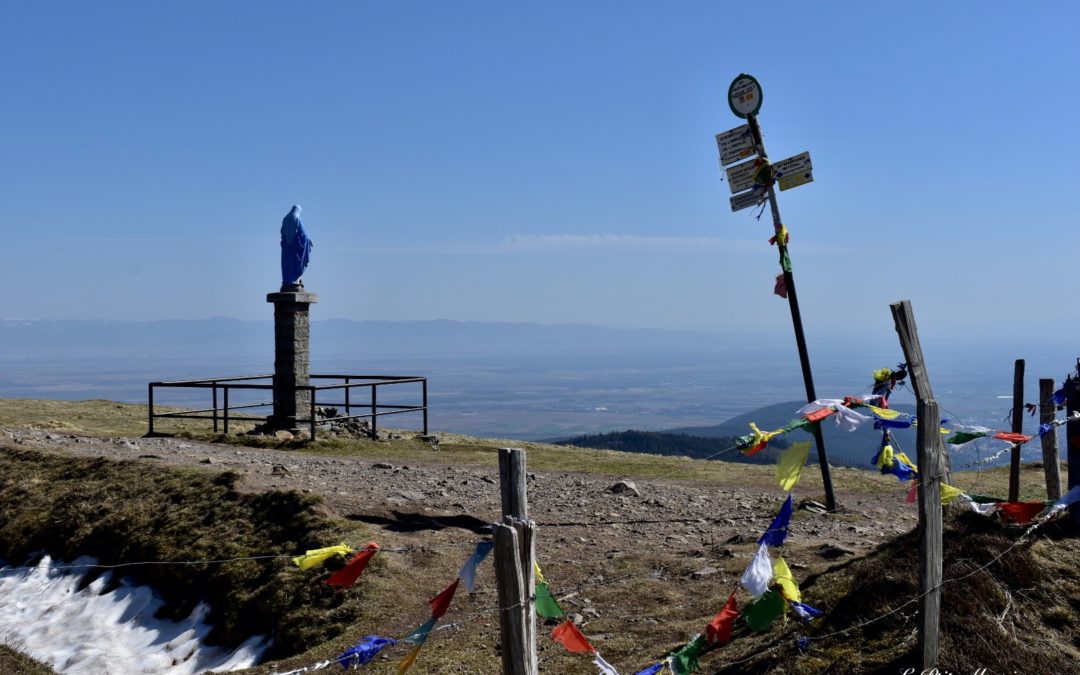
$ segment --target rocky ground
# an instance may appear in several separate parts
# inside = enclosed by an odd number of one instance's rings
[[[537,557],[554,592],[596,646],[608,657],[624,661],[626,671],[688,640],[719,609],[752,555],[755,541],[773,517],[783,498],[779,489],[724,482],[629,478],[615,475],[536,470],[529,474],[530,515],[539,525]],[[498,473],[493,467],[396,460],[389,447],[385,458],[349,457],[211,443],[179,438],[104,438],[11,427],[2,432],[7,443],[62,453],[240,472],[246,490],[293,489],[322,495],[330,514],[367,523],[382,547],[406,549],[397,555],[394,570],[404,577],[419,575],[417,607],[399,622],[404,631],[422,619],[425,599],[455,575],[458,566],[499,513]],[[807,499],[797,512],[784,554],[798,578],[867,552],[916,523],[914,508],[902,502],[902,489],[884,481],[888,489],[837,493],[842,510],[828,515]],[[497,654],[497,617],[484,613],[461,628],[472,648]],[[568,659],[559,646],[544,638],[540,647],[541,658],[568,672],[590,672],[593,666]],[[495,601],[491,577],[466,609],[480,608]],[[425,672],[477,672],[467,666],[433,666]],[[805,482],[817,467],[808,467]]]

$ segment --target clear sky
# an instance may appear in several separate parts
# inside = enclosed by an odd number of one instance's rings
[[[1080,330],[1075,297],[1079,135],[1080,8],[1076,3],[377,2],[5,3],[0,48],[0,203],[5,219],[0,317],[145,319],[209,317],[270,318],[264,295],[279,284],[278,227],[291,204],[298,203],[315,248],[305,283],[322,297],[314,318],[502,320],[741,331],[790,329],[786,303],[771,294],[777,266],[769,222],[730,211],[713,135],[739,125],[725,101],[728,83],[745,70],[765,87],[761,121],[773,160],[810,150],[816,182],[780,195],[807,327],[811,332],[892,330],[887,303],[909,297],[923,329],[946,333]]]

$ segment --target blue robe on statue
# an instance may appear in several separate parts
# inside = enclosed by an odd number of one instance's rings
[[[281,252],[282,286],[296,285],[300,284],[300,279],[309,262],[312,243],[304,230],[299,215],[302,208],[295,204],[282,221],[281,236]]]

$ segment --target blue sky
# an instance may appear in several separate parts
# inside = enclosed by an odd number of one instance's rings
[[[755,74],[766,91],[760,117],[772,159],[811,151],[816,182],[780,195],[807,327],[810,333],[892,331],[887,303],[909,297],[924,333],[1042,333],[1080,330],[1070,286],[1080,241],[1074,213],[1080,138],[1077,129],[1080,12],[1074,3],[869,3],[563,2],[103,3],[8,3],[3,10],[0,202],[7,223],[0,317],[140,319],[206,317],[269,318],[264,295],[279,283],[277,228],[292,203],[299,203],[315,247],[305,285],[322,296],[315,318],[462,319],[688,328],[734,332],[791,331],[786,303],[770,293],[777,268],[770,223],[730,210],[712,136],[739,124],[724,101],[728,84],[740,71]]]

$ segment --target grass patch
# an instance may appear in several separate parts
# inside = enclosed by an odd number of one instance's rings
[[[1042,536],[1015,548],[982,571],[975,572],[1011,546],[1021,532],[970,512],[960,512],[947,519],[945,532],[944,579],[958,579],[943,588],[940,657],[941,672],[970,673],[986,667],[990,673],[1071,673],[1080,659],[1077,625],[1080,620],[1080,602],[1068,603],[1080,590],[1075,564],[1080,542],[1067,538],[1058,524],[1047,525]],[[852,673],[900,673],[917,666],[916,602],[903,604],[918,595],[918,539],[914,531],[885,544],[870,555],[806,579],[802,585],[804,602],[826,610],[826,617],[808,626],[789,620],[758,636],[737,631],[731,644],[712,657],[716,673]],[[812,638],[810,651],[800,655],[795,645],[797,635]],[[891,610],[896,610],[881,620],[867,623]]]
[[[87,554],[106,564],[148,561],[218,560],[259,555],[291,554],[345,540],[356,546],[363,537],[363,525],[328,520],[316,511],[319,498],[289,490],[248,494],[236,490],[237,474],[161,468],[137,462],[71,458],[25,449],[0,447],[0,557],[17,564],[43,552],[65,561]],[[154,587],[167,601],[162,613],[175,620],[188,615],[200,599],[211,601],[209,644],[235,645],[254,634],[269,635],[275,640],[268,657],[295,655],[338,635],[363,614],[359,593],[336,593],[322,582],[328,571],[300,571],[286,558],[213,564],[132,566],[122,569],[123,576]]]
[[[55,671],[45,664],[36,661],[14,647],[0,644],[0,672],[9,675],[56,675]]]

